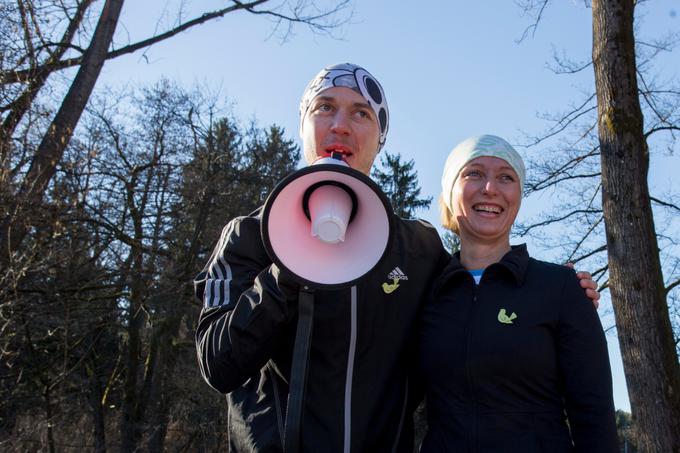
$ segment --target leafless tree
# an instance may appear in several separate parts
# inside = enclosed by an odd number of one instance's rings
[[[0,77],[5,103],[0,110],[3,114],[0,132],[0,183],[7,188],[2,199],[3,208],[0,223],[0,263],[9,266],[33,223],[28,206],[34,206],[40,203],[69,142],[95,85],[104,62],[108,59],[139,50],[172,37],[190,28],[240,10],[274,19],[276,28],[283,28],[284,36],[294,24],[303,24],[320,33],[329,33],[345,21],[350,0],[343,0],[327,8],[320,8],[312,1],[285,1],[274,4],[269,0],[239,1],[227,1],[225,7],[214,11],[208,11],[194,18],[182,21],[172,28],[118,49],[110,49],[124,0],[105,0],[98,17],[97,25],[90,35],[84,17],[97,14],[93,10],[97,3],[91,0],[74,0],[70,3],[53,0],[18,0],[16,9],[6,5],[0,11],[1,29],[7,42],[19,31],[24,37],[20,44],[9,46],[9,60],[3,59]],[[38,94],[53,72],[77,65],[78,70],[54,117],[45,131],[39,145],[32,151],[21,150],[18,158],[15,143],[17,127],[29,112]],[[52,37],[53,30],[62,30],[61,35]],[[89,39],[89,43],[86,48],[79,44]]]
[[[215,244],[225,220],[256,208],[277,181],[294,169],[300,157],[297,148],[276,125],[262,130],[254,122],[244,129],[217,108],[215,100],[197,90],[189,92],[163,80],[156,85],[136,92],[102,93],[90,104],[80,133],[71,141],[47,191],[39,231],[32,233],[28,242],[36,251],[22,277],[6,287],[0,301],[2,324],[0,375],[0,449],[21,451],[39,446],[56,451],[70,446],[104,451],[113,449],[161,451],[168,445],[219,451],[225,441],[225,426],[215,420],[226,420],[224,403],[202,381],[196,368],[193,332],[199,309],[189,283]]]
[[[562,113],[545,116],[552,124],[544,134],[530,139],[529,145],[541,148],[541,156],[532,157],[527,192],[555,192],[556,209],[520,226],[516,233],[538,235],[565,251],[565,259],[593,266],[594,274],[611,293],[633,416],[640,451],[680,451],[680,395],[675,391],[680,385],[677,340],[671,325],[677,322],[676,289],[680,281],[680,250],[677,243],[678,193],[670,188],[661,193],[650,193],[648,182],[650,158],[672,152],[680,126],[680,88],[675,79],[665,80],[654,72],[653,58],[674,48],[678,35],[670,35],[653,42],[636,40],[637,31],[634,27],[635,1],[592,1],[593,33],[592,60],[577,63],[557,56],[554,67],[557,72],[570,74],[594,69],[595,87]],[[545,12],[548,1],[522,3],[534,15],[535,21],[528,30],[533,32]]]
[[[159,420],[149,445],[162,445],[176,400],[164,406],[155,404],[166,394],[155,385],[170,373],[177,359],[173,345],[189,343],[176,341],[184,321],[184,337],[190,337],[191,313],[185,310],[168,311],[167,324],[159,315],[148,329],[153,283],[163,274],[166,284],[158,293],[187,295],[185,282],[195,269],[195,256],[208,247],[200,242],[210,238],[212,204],[205,203],[188,252],[175,272],[165,266],[157,273],[151,271],[157,262],[171,262],[167,248],[170,206],[178,205],[182,195],[176,190],[182,162],[161,162],[166,150],[154,149],[149,161],[116,168],[106,164],[131,158],[128,149],[109,162],[102,161],[102,151],[111,151],[103,139],[113,137],[120,124],[99,127],[93,134],[74,135],[105,61],[153,45],[203,23],[239,11],[268,17],[283,38],[294,24],[306,25],[318,33],[331,33],[349,17],[349,0],[337,2],[329,7],[320,7],[313,1],[224,1],[224,7],[186,19],[179,14],[175,24],[139,41],[119,46],[114,38],[123,4],[123,0],[19,0],[0,4],[0,242],[0,448],[33,449],[36,444],[53,451],[71,435],[100,452],[118,443],[127,452],[149,433],[136,430],[135,420]],[[201,427],[186,444],[221,434]],[[73,418],[73,412],[90,414],[91,419]],[[191,127],[185,125],[188,138],[203,139],[199,134],[191,135]],[[118,410],[126,414],[118,423]],[[117,189],[128,198],[117,198]],[[94,304],[97,311],[82,308]],[[182,122],[190,123],[188,112]],[[156,210],[155,217],[144,209]]]

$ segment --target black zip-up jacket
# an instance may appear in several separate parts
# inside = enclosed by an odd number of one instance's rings
[[[418,312],[434,280],[449,260],[436,231],[430,224],[395,218],[388,255],[372,272],[351,288],[316,293],[308,378],[302,424],[302,444],[305,452],[409,452],[413,450],[412,409],[409,405],[409,363]],[[296,289],[278,277],[262,245],[260,234],[260,210],[248,216],[235,219],[226,226],[210,261],[196,279],[196,295],[204,301],[196,335],[197,351],[202,375],[213,388],[228,395],[230,451],[247,452],[281,452],[292,351],[297,320]]]
[[[454,255],[434,287],[433,297],[425,304],[419,330],[420,369],[426,386],[429,428],[421,452],[483,452],[559,453],[563,452],[618,453],[610,368],[605,336],[595,309],[578,283],[573,270],[530,258],[525,245],[515,247],[498,262],[486,268],[478,286]]]

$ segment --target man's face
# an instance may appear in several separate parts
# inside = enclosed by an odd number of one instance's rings
[[[318,158],[330,156],[333,151],[342,154],[344,160],[350,167],[368,175],[379,148],[379,128],[377,119],[373,110],[362,96],[350,88],[342,87],[334,87],[323,91],[313,99],[305,115],[302,125],[302,135],[304,155],[307,163],[311,165]]]

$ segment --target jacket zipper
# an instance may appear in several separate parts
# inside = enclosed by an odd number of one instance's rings
[[[345,400],[344,423],[344,453],[350,453],[351,447],[351,428],[352,398],[353,368],[355,359],[356,347],[357,311],[357,286],[351,286],[351,319],[350,338],[345,389]]]
[[[468,327],[466,343],[466,356],[465,360],[466,364],[466,375],[470,396],[472,403],[473,421],[472,438],[470,440],[472,444],[474,452],[478,451],[477,444],[477,434],[478,424],[477,403],[472,380],[470,365],[470,352],[473,322],[474,322],[477,303],[477,295],[478,291],[476,282],[473,281],[473,292],[472,305],[470,313],[470,318],[468,323]],[[470,277],[472,279],[471,274]]]

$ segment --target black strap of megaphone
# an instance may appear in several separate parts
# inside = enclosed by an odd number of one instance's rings
[[[291,374],[289,384],[289,391],[284,433],[284,452],[289,453],[297,453],[301,451],[300,447],[305,391],[309,358],[309,354],[313,324],[314,296],[311,290],[303,288],[299,292],[298,322],[291,366]]]

